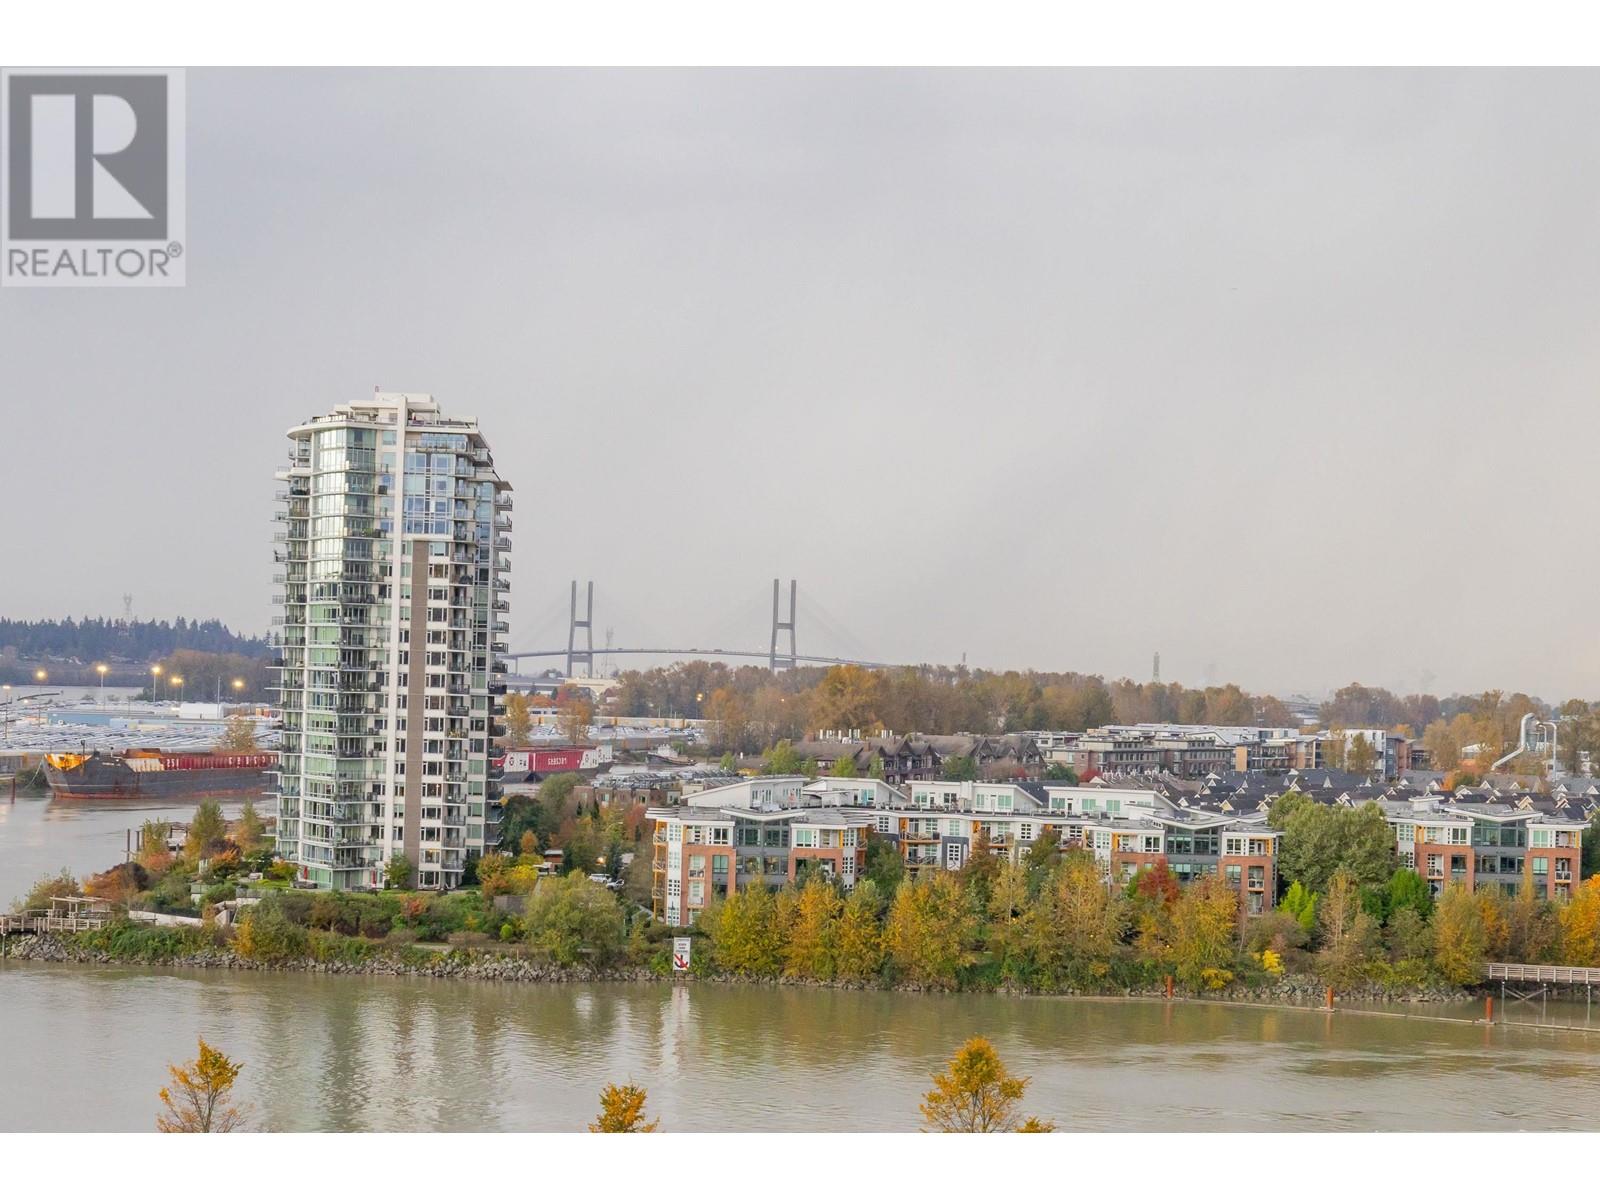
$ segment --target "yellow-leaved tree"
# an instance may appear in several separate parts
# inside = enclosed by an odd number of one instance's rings
[[[645,1122],[644,1110],[647,1099],[646,1089],[631,1084],[619,1085],[612,1084],[605,1087],[600,1094],[601,1110],[595,1121],[588,1126],[589,1132],[604,1133],[647,1133],[656,1131],[660,1120]]]
[[[846,900],[835,927],[833,951],[836,976],[843,980],[862,981],[879,976],[884,958],[883,936],[879,918],[881,896],[874,881],[867,879],[859,882]]]
[[[1600,877],[1591,877],[1576,888],[1570,900],[1560,911],[1563,961],[1568,965],[1592,967],[1600,966]]]
[[[244,1064],[230,1059],[220,1051],[207,1044],[203,1039],[198,1039],[198,1054],[195,1060],[179,1065],[168,1065],[172,1083],[158,1092],[166,1111],[157,1117],[157,1129],[164,1133],[227,1132],[241,1128],[248,1115],[248,1109],[232,1104],[232,1090]]]
[[[1451,884],[1437,901],[1433,919],[1435,965],[1448,982],[1459,985],[1481,980],[1488,942],[1482,908],[1473,894],[1460,884]]]
[[[891,904],[884,939],[892,964],[903,977],[916,984],[953,988],[961,970],[976,959],[972,948],[980,926],[970,895],[953,872],[938,871],[926,877],[901,883]]]
[[[787,923],[788,937],[783,953],[784,963],[783,973],[786,977],[830,981],[836,974],[836,938],[838,922],[844,907],[844,901],[833,884],[819,875],[813,875],[800,890],[792,914],[792,921]]]
[[[1011,1076],[990,1041],[977,1035],[961,1046],[944,1071],[933,1076],[934,1087],[926,1093],[919,1109],[930,1131],[952,1133],[1015,1132],[1051,1132],[1055,1124],[1036,1117],[1021,1118],[1017,1110],[1029,1082],[1028,1078]]]
[[[1237,943],[1239,902],[1237,893],[1217,875],[1204,875],[1185,887],[1172,911],[1171,953],[1178,978],[1186,987],[1202,991],[1222,988],[1232,981],[1238,952]]]

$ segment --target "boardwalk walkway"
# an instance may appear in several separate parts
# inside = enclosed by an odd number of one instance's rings
[[[1600,969],[1594,968],[1536,964],[1488,963],[1485,968],[1487,981],[1574,985],[1587,985],[1600,984]]]

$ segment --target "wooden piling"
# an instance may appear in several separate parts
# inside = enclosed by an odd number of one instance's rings
[[[1166,999],[1171,1000],[1174,996],[1174,981],[1173,976],[1168,975],[1165,980],[1165,987]]]
[[[1330,1011],[1334,1009],[1335,992],[1333,986],[1328,986],[1326,990],[1326,1008]]]
[[[1493,994],[1485,996],[1485,1022],[1489,1024],[1493,1024],[1494,1002]]]

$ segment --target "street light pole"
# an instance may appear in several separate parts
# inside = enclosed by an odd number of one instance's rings
[[[100,707],[104,709],[106,700],[105,695],[105,685],[108,668],[106,664],[97,664],[96,670],[100,678]]]

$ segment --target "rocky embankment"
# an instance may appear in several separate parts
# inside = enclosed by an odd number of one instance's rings
[[[123,957],[52,934],[40,934],[11,939],[6,946],[6,958],[39,962],[260,971],[294,971],[341,975],[373,975],[471,979],[513,982],[556,982],[643,981],[659,978],[647,968],[568,968],[518,957],[479,951],[408,949],[405,954],[378,952],[359,961],[325,960],[306,957],[268,964],[243,957],[228,946],[209,947],[154,959]]]
[[[535,983],[622,982],[659,981],[662,977],[647,967],[569,968],[491,950],[406,948],[402,951],[380,948],[361,960],[319,960],[310,956],[271,964],[245,958],[226,945],[212,946],[154,959],[125,957],[86,946],[67,936],[40,934],[9,939],[5,957],[36,962],[258,971],[295,971],[348,976],[370,975]],[[1287,976],[1265,987],[1228,987],[1203,997],[1207,999],[1310,1007],[1324,1002],[1326,985],[1309,977]],[[1471,993],[1448,985],[1392,990],[1372,983],[1340,991],[1338,999],[1345,1002],[1449,1003],[1473,999]],[[775,985],[868,988],[868,984],[821,984],[809,981],[770,981]],[[1145,998],[1165,996],[1162,989],[1130,993]],[[1106,991],[1098,995],[1130,995],[1121,991]],[[711,982],[750,982],[728,978]],[[1178,999],[1195,999],[1180,993]]]

